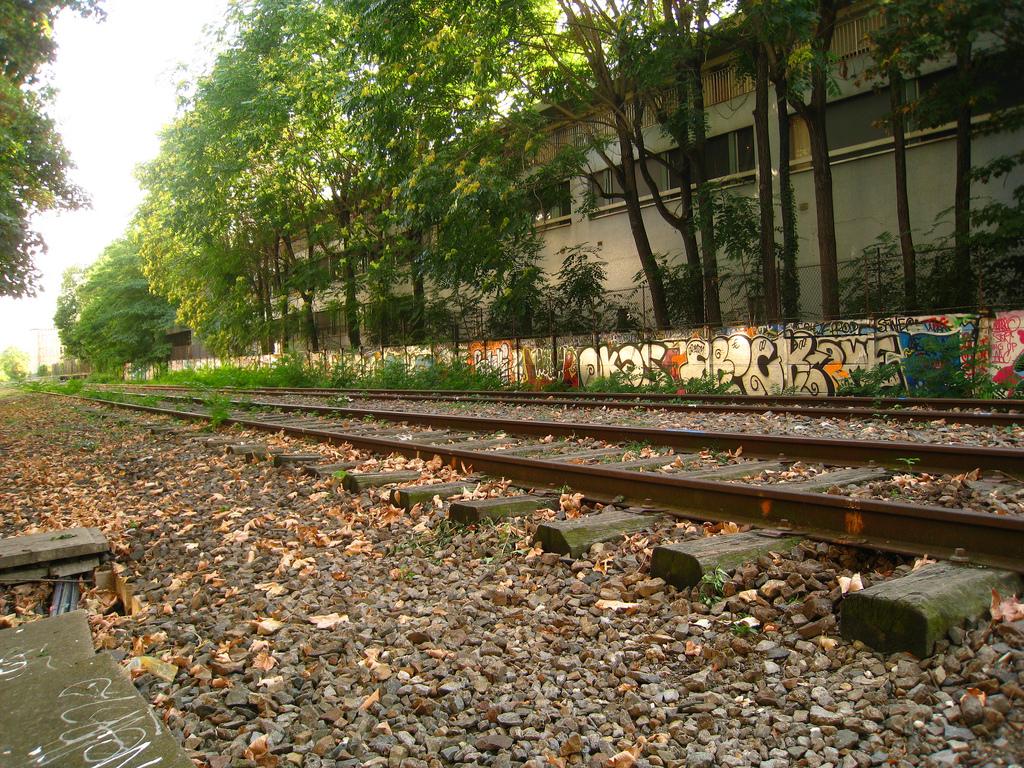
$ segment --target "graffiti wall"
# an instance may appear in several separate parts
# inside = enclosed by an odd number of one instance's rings
[[[570,386],[586,386],[596,379],[615,377],[634,385],[672,379],[684,389],[686,380],[704,377],[729,385],[733,391],[753,395],[786,391],[814,395],[833,395],[856,371],[882,368],[890,383],[912,388],[961,368],[988,357],[988,348],[978,349],[989,341],[978,315],[957,314],[949,315],[727,328],[711,333],[667,334],[662,339],[642,340],[625,335],[605,336],[598,343],[567,340],[558,347],[559,380]],[[470,344],[469,364],[493,366],[507,381],[541,386],[551,381],[530,360],[538,350],[508,340]],[[1008,314],[1001,324],[1024,330],[1024,313]],[[1019,348],[1014,359],[1020,369]],[[1004,378],[1020,373],[1001,373]]]
[[[497,373],[505,383],[539,388],[558,382],[570,386],[586,386],[596,380],[614,377],[634,385],[672,381],[685,391],[688,380],[706,378],[728,386],[731,391],[752,395],[790,392],[821,396],[834,394],[859,371],[878,371],[882,380],[909,391],[926,384],[933,390],[961,373],[984,372],[997,384],[1024,396],[1024,309],[983,317],[970,313],[723,328],[712,331],[667,332],[652,340],[631,334],[606,334],[600,337],[570,337],[473,341],[456,349],[449,345],[397,347],[326,353],[315,358],[324,365],[333,365],[341,359],[368,372],[388,363],[417,368],[458,359],[475,368],[485,368]],[[201,361],[199,365],[220,364],[216,361]]]
[[[1024,394],[1024,387],[1021,386],[1024,381],[1024,309],[998,313],[993,320],[989,334],[989,366],[993,381],[1008,388],[1018,397]]]

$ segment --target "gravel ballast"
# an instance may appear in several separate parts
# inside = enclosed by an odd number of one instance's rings
[[[982,620],[952,629],[926,660],[904,654],[882,655],[839,638],[837,620],[850,581],[868,587],[912,571],[913,560],[810,541],[781,547],[692,588],[677,591],[649,573],[651,553],[658,544],[743,531],[732,524],[703,525],[665,517],[617,542],[598,544],[576,561],[541,551],[532,540],[538,523],[596,513],[570,492],[529,516],[464,527],[448,522],[442,498],[404,510],[388,504],[388,487],[345,493],[338,481],[231,455],[180,434],[151,434],[139,424],[163,421],[129,413],[136,425],[85,413],[54,397],[0,398],[0,536],[94,524],[102,528],[144,607],[134,616],[101,615],[102,596],[85,592],[95,642],[120,662],[150,655],[178,667],[172,681],[136,671],[135,684],[200,766],[546,766],[823,766],[1010,765],[1024,760],[1024,624]],[[28,620],[48,603],[48,585],[0,586],[0,623]],[[261,442],[292,452],[321,453],[326,464],[359,461],[367,456],[341,447],[225,429],[238,443]],[[379,459],[368,469],[420,472],[416,485],[457,482],[465,476],[429,460]],[[522,493],[501,483],[467,485],[477,493]]]

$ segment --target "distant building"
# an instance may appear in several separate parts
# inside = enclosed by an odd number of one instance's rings
[[[29,354],[29,375],[34,375],[40,366],[44,365],[49,368],[61,361],[63,354],[63,349],[58,332],[55,328],[30,329]]]

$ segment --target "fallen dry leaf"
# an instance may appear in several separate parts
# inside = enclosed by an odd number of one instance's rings
[[[632,747],[617,753],[607,760],[604,764],[607,768],[632,768],[639,757],[646,742],[645,737],[641,736],[637,743]]]
[[[1003,599],[994,587],[992,591],[991,613],[993,621],[1000,622],[1014,622],[1024,620],[1024,606],[1015,594]]]
[[[864,589],[860,572],[851,577],[841,576],[838,579],[842,594],[857,592]]]
[[[360,704],[359,709],[365,711],[380,700],[380,690],[378,687]]]
[[[969,687],[961,697],[959,702],[963,703],[968,697],[973,697],[977,698],[982,706],[986,705],[987,698],[987,694],[981,689],[973,687]]]
[[[284,625],[284,623],[270,617],[258,620],[253,622],[256,628],[257,634],[264,636],[271,635],[280,630]]]
[[[257,655],[253,661],[252,666],[257,669],[263,671],[269,671],[277,664],[276,660],[272,654],[264,650],[257,654]]]
[[[599,610],[610,610],[617,611],[621,610],[625,611],[634,610],[639,607],[639,603],[635,602],[626,602],[617,600],[601,599],[594,604]]]
[[[339,614],[335,612],[330,614],[311,616],[307,619],[319,629],[331,629],[340,624],[349,622],[349,618],[347,614]]]

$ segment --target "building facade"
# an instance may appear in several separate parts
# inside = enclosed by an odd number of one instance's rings
[[[842,291],[876,290],[872,283],[881,279],[881,268],[867,272],[865,264],[880,235],[897,233],[893,139],[885,123],[890,108],[888,86],[867,76],[872,60],[868,35],[878,23],[878,17],[854,11],[838,21],[832,49],[836,64],[827,113],[838,256]],[[708,63],[704,75],[708,135],[707,164],[715,183],[731,194],[757,197],[753,82],[740,76],[726,55]],[[571,200],[537,215],[544,242],[544,269],[550,274],[557,273],[564,250],[582,244],[595,248],[606,265],[609,291],[633,288],[640,264],[622,201],[599,203],[596,211],[581,212],[590,181],[582,176],[568,181]],[[922,254],[952,232],[955,168],[955,141],[953,124],[923,129],[911,123],[907,128],[908,181],[912,227]],[[821,318],[820,281],[813,181],[807,127],[797,115],[791,115],[790,158],[797,223],[801,320]],[[720,254],[721,296],[724,323],[750,323],[758,321],[741,286],[743,266],[727,263]],[[644,223],[655,252],[681,263],[683,246],[679,233],[662,218],[649,195],[642,199]],[[1024,143],[1024,132],[976,136],[972,143],[972,165],[1017,152]],[[992,199],[1007,200],[1024,179],[1019,168],[1007,179],[972,186],[973,207]],[[777,228],[780,222],[778,176],[779,144],[776,94],[770,89],[770,145]],[[952,61],[933,66],[905,83],[907,102],[949,76]],[[651,169],[674,210],[678,214],[678,181],[661,165]],[[658,124],[647,127],[644,142],[655,152],[672,152],[674,145]],[[613,182],[605,161],[592,151],[589,169],[603,189]],[[1005,83],[1005,98],[1021,104],[1024,91],[1019,83]],[[563,127],[553,138],[553,145],[573,141],[572,126]],[[604,151],[617,161],[615,145]],[[985,121],[984,114],[975,116],[975,124]],[[638,188],[648,189],[641,177]]]

